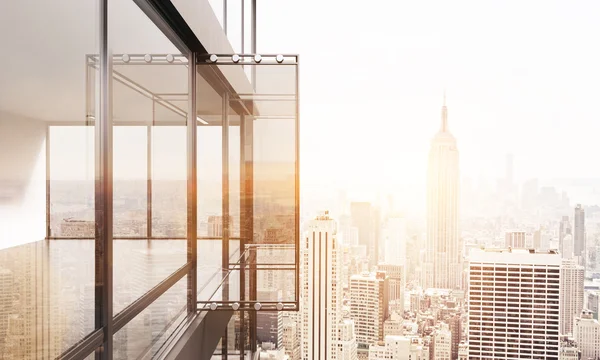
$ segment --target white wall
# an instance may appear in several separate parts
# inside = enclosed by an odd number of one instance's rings
[[[18,116],[0,112],[0,249],[6,248],[43,239],[45,235],[45,135],[46,127],[44,122],[33,120]]]

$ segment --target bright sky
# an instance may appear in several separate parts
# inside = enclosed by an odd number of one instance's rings
[[[457,137],[460,153],[461,175],[476,179],[483,176],[492,181],[503,174],[505,154],[511,151],[515,156],[515,177],[519,182],[534,177],[545,179],[560,177],[600,177],[593,150],[600,134],[600,85],[600,1],[376,1],[260,0],[258,14],[258,53],[300,53],[301,89],[301,161],[303,186],[311,190],[317,185],[335,184],[327,189],[349,188],[351,194],[374,197],[374,190],[397,193],[411,203],[424,203],[427,154],[431,138],[438,129],[444,88],[446,88],[450,130]]]

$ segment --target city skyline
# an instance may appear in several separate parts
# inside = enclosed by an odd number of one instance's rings
[[[590,0],[551,3],[541,0],[485,3],[475,0],[364,3],[343,1],[91,0],[82,2],[25,0],[0,3],[0,45],[7,53],[0,62],[0,359],[129,359],[414,360],[522,359],[575,360],[600,355],[600,168],[594,165],[593,149],[599,132],[600,52],[596,46],[600,3]]]

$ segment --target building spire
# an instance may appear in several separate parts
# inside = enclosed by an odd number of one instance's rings
[[[446,96],[446,89],[444,89],[443,102],[442,110],[441,129],[440,131],[442,132],[446,132],[448,131],[447,116]]]

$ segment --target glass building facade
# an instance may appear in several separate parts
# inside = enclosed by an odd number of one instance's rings
[[[256,1],[159,0],[102,0],[49,2],[26,0],[0,3],[0,114],[0,353],[6,359],[62,359],[199,358],[251,358],[256,353],[258,312],[298,311],[299,261],[298,55],[256,55]]]

